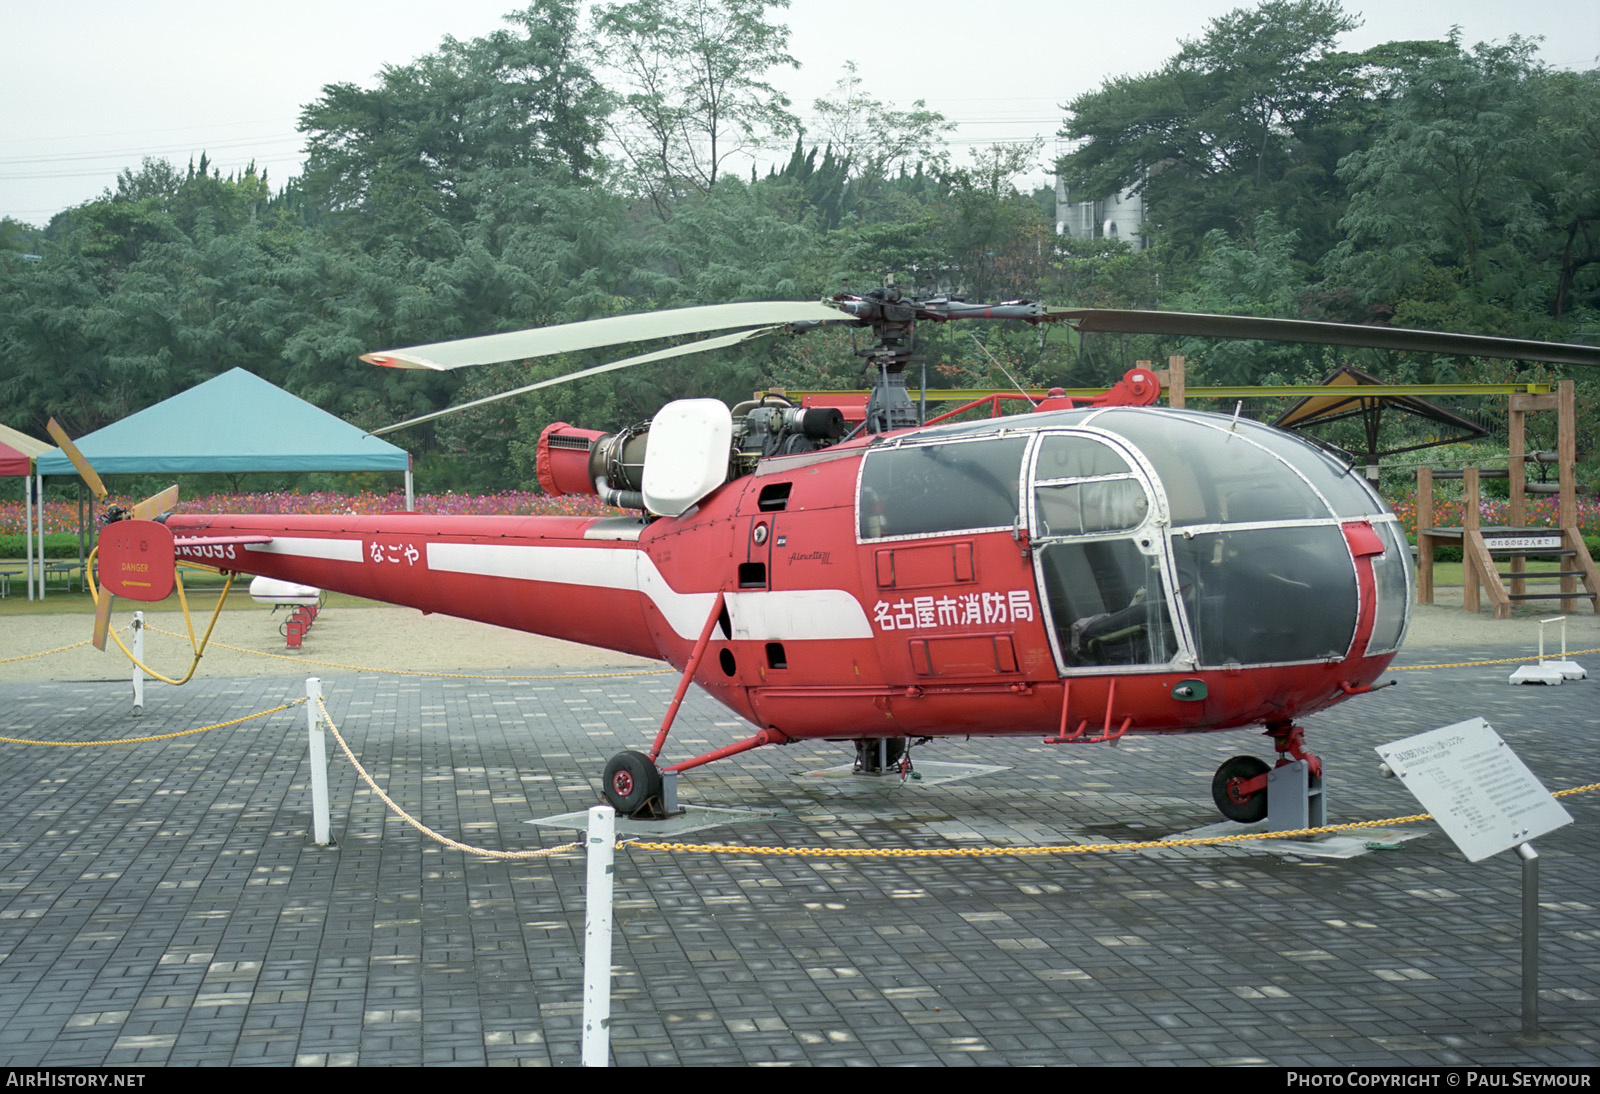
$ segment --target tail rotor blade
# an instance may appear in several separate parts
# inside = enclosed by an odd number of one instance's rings
[[[47,424],[47,431],[70,461],[96,498],[104,499],[107,491],[101,479],[64,430],[52,417]]]
[[[166,489],[135,504],[132,510],[132,518],[138,520],[148,520],[156,518],[170,510],[178,498],[180,488],[175,484]]]
[[[102,588],[96,606],[92,644],[97,649],[103,651],[105,647],[109,626],[113,595]]]

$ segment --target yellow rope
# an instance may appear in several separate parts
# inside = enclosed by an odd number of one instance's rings
[[[4,664],[47,656],[73,649],[90,644],[90,638],[72,644],[34,653],[20,655],[0,660],[0,664]]]
[[[585,679],[609,678],[615,676],[630,676],[676,674],[676,670],[668,669],[646,670],[628,670],[600,673],[506,675],[430,672],[426,671],[383,668],[342,663],[260,651],[216,642],[210,644],[222,649],[264,657],[291,661],[300,664],[318,665],[354,671],[398,675],[469,679],[502,680]],[[183,636],[160,628],[149,627],[153,632],[178,637]]]
[[[298,706],[307,701],[302,697],[273,708],[224,722],[187,730],[164,734],[122,739],[76,742],[35,740],[0,737],[0,743],[54,747],[91,747],[143,743],[173,739],[228,727]]]
[[[319,695],[317,702],[322,720],[328,727],[346,757],[369,788],[401,819],[420,833],[447,847],[486,858],[512,860],[543,858],[574,850],[582,846],[580,841],[549,848],[527,851],[503,851],[478,847],[461,843],[434,830],[412,817],[382,790],[356,758],[353,752],[338,730],[327,710],[323,700]]]

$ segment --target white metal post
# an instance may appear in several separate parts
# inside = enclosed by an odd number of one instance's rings
[[[35,511],[37,526],[38,554],[38,575],[37,579],[38,599],[43,601],[45,594],[44,574],[45,570],[45,545],[44,516],[45,500],[43,490],[43,475],[39,473],[36,477],[37,489]]]
[[[314,842],[319,846],[327,846],[330,842],[330,827],[325,734],[322,727],[318,700],[322,695],[319,678],[306,679],[307,720],[309,739],[309,760],[311,772]]]
[[[1531,843],[1522,843],[1515,847],[1522,860],[1522,1030],[1524,1038],[1535,1039],[1539,1033],[1539,1005],[1538,994],[1539,972],[1539,857]]]
[[[33,576],[34,548],[33,507],[34,485],[34,475],[28,474],[23,477],[23,487],[25,506],[24,537],[25,541],[26,561],[25,577],[27,586],[27,598],[30,602],[34,599]]]
[[[142,611],[135,611],[133,621],[133,645],[134,663],[132,669],[133,703],[135,716],[143,713],[144,702],[144,688],[145,674],[140,666],[145,659],[143,631],[144,627],[144,617]],[[112,595],[102,587],[99,595],[106,596]]]
[[[582,1054],[582,1065],[588,1067],[609,1066],[609,1038],[614,874],[615,814],[611,806],[592,807],[588,814]]]

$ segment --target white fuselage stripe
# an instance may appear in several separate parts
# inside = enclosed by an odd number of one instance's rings
[[[363,561],[362,541],[356,539],[315,538],[274,535],[270,542],[257,544],[245,544],[243,549],[255,552],[359,563]]]
[[[715,592],[679,592],[671,587],[647,554],[631,549],[526,546],[496,544],[430,543],[426,551],[430,570],[570,585],[635,591],[650,599],[679,638],[696,640],[715,601]],[[844,589],[754,591],[728,592],[726,599],[733,639],[759,641],[858,638],[872,638],[871,626],[858,600]]]

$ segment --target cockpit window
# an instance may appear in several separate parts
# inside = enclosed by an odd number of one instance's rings
[[[1165,487],[1172,525],[1261,522],[1287,520],[1324,519],[1331,515],[1328,506],[1303,479],[1288,472],[1278,454],[1256,442],[1265,427],[1240,422],[1238,431],[1183,416],[1142,411],[1111,411],[1094,417],[1093,424],[1129,438],[1151,462]],[[1291,446],[1305,448],[1300,442],[1279,436]],[[1331,481],[1333,475],[1324,467],[1324,477]],[[1369,500],[1364,513],[1376,508]]]
[[[1410,591],[1414,582],[1409,549],[1400,531],[1399,523],[1390,522],[1377,525],[1386,547],[1383,555],[1374,560],[1377,601],[1373,632],[1367,646],[1368,653],[1386,652],[1398,649],[1404,637]]]
[[[1025,436],[990,440],[886,447],[867,454],[862,474],[859,514],[861,536],[865,539],[1013,527],[1017,522],[1022,457],[1029,441]]]
[[[1041,534],[1046,536],[1077,535],[1130,530],[1142,524],[1148,512],[1148,499],[1142,484],[1131,478],[1040,485],[1036,493]]]
[[[1035,471],[1036,481],[1048,481],[1056,479],[1073,479],[1130,473],[1131,469],[1123,457],[1101,441],[1081,435],[1052,434],[1044,437],[1041,443]]]
[[[1238,426],[1243,434],[1272,451],[1304,475],[1332,506],[1336,515],[1343,517],[1370,515],[1385,510],[1356,472],[1321,449],[1290,434],[1260,423],[1241,421]]]
[[[1349,549],[1338,525],[1174,534],[1172,541],[1181,598],[1194,632],[1200,664],[1209,666],[1308,661],[1345,656],[1353,639],[1358,609],[1357,584]]]
[[[1131,539],[1050,542],[1040,547],[1040,570],[1049,612],[1054,624],[1063,662],[1066,667],[1157,665],[1169,662],[1177,652],[1177,641],[1167,605],[1159,557],[1142,554]]]

